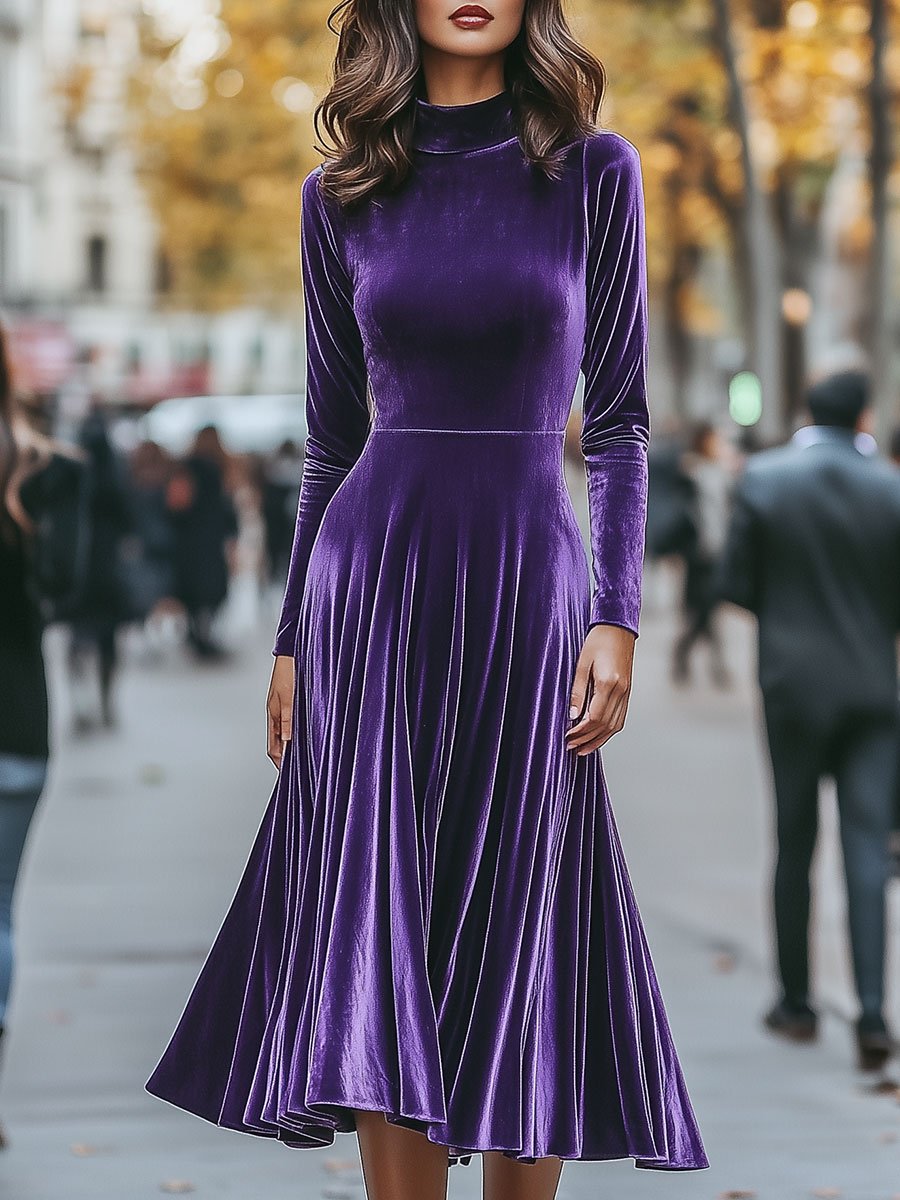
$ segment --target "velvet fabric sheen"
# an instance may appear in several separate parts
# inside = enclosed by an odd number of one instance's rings
[[[319,167],[302,184],[301,240],[306,319],[308,436],[291,567],[273,652],[296,658],[294,731],[240,885],[148,1091],[213,1122],[301,1147],[323,1145],[355,1127],[351,1108],[375,1109],[449,1147],[451,1164],[492,1148],[514,1158],[633,1159],[641,1168],[690,1169],[708,1165],[675,1049],[605,786],[600,752],[578,758],[563,745],[576,660],[592,621],[638,629],[646,492],[646,289],[642,186],[638,153],[622,136],[601,131],[567,146],[561,178],[551,181],[524,159],[507,91],[462,107],[417,102],[413,172],[400,190],[345,212],[318,190]],[[564,480],[562,443],[581,367],[585,377],[583,437],[590,506],[592,564],[588,560]]]

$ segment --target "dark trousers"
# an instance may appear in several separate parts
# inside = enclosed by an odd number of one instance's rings
[[[717,563],[713,559],[697,551],[691,551],[684,556],[684,586],[682,598],[683,629],[675,644],[674,651],[675,667],[681,673],[687,673],[691,653],[698,642],[704,640],[710,645],[717,670],[724,672],[721,641],[715,618],[716,612],[720,599],[716,586]]]
[[[809,987],[810,868],[817,835],[819,779],[826,774],[835,778],[847,892],[849,928],[854,975],[861,1011],[873,1015],[882,1011],[884,986],[886,884],[889,876],[888,840],[892,821],[898,762],[898,742],[895,716],[847,716],[824,728],[809,727],[801,718],[771,711],[767,706],[765,717],[774,778],[777,821],[777,858],[774,882],[774,910],[778,963],[784,995],[791,1003],[807,1002]]]

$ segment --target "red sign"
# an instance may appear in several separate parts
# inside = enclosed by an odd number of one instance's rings
[[[7,327],[8,342],[14,385],[17,390],[31,394],[52,392],[58,389],[68,377],[74,365],[76,346],[65,324],[37,319],[10,322]]]
[[[131,373],[125,378],[124,395],[132,403],[149,405],[166,398],[188,395],[203,395],[209,392],[211,374],[209,365],[205,360],[162,369],[147,367]]]

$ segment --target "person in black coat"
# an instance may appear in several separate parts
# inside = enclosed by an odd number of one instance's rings
[[[213,639],[212,632],[215,616],[227,597],[230,578],[230,556],[238,531],[236,509],[225,486],[226,455],[214,426],[206,426],[198,432],[192,450],[175,471],[168,487],[168,503],[175,535],[175,583],[177,599],[183,604],[188,617],[188,642],[200,659],[213,659],[223,656],[223,650]]]
[[[896,793],[891,841],[892,868],[894,877],[900,878],[900,771],[898,771],[898,785]],[[889,456],[894,468],[900,468],[900,426],[893,430],[890,441]],[[898,727],[898,737],[900,737],[900,727]]]
[[[76,730],[84,732],[100,722],[108,728],[115,724],[113,692],[118,665],[118,635],[120,627],[136,618],[128,543],[137,535],[137,521],[127,463],[113,445],[102,409],[97,408],[85,419],[80,434],[80,444],[86,456],[90,480],[89,501],[85,517],[90,526],[90,545],[85,584],[78,604],[68,616],[70,628],[69,665]],[[94,713],[85,701],[91,676],[96,676],[99,694],[99,710]]]
[[[132,496],[137,529],[139,554],[134,563],[136,582],[135,588],[139,618],[145,621],[160,603],[173,597],[175,592],[175,530],[167,499],[167,489],[172,470],[170,459],[162,447],[151,441],[144,441],[134,448],[129,459]]]
[[[74,585],[78,540],[68,518],[77,510],[85,470],[76,457],[32,430],[17,409],[0,329],[0,1047],[5,1053],[7,1013],[14,968],[13,903],[19,869],[32,821],[45,786],[50,755],[48,690],[42,644],[48,584],[55,586],[54,599],[61,601]],[[0,1130],[0,1148],[7,1142]]]
[[[774,883],[774,908],[781,998],[765,1019],[770,1030],[795,1039],[811,1039],[817,1032],[816,1014],[809,1001],[808,936],[811,862],[817,833],[818,786],[823,774],[835,778],[848,897],[849,930],[860,1013],[855,1027],[859,1060],[863,1069],[879,1069],[892,1051],[883,1013],[886,885],[889,874],[888,842],[898,761],[896,640],[900,624],[900,480],[889,464],[875,455],[872,440],[860,433],[867,415],[868,379],[858,372],[845,372],[817,382],[807,393],[814,424],[799,431],[787,446],[765,452],[750,461],[736,492],[719,585],[724,598],[753,612],[758,620],[758,674],[773,772],[777,815],[777,861]]]

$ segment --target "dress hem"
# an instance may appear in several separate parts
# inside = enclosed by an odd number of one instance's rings
[[[290,1149],[323,1149],[334,1145],[335,1135],[355,1133],[355,1126],[347,1129],[339,1120],[333,1121],[322,1114],[323,1125],[318,1130],[310,1121],[297,1121],[296,1126],[304,1125],[303,1131],[293,1125],[271,1123],[268,1128],[225,1121],[200,1110],[169,1099],[145,1084],[144,1091],[181,1111],[186,1111],[216,1127],[252,1137],[263,1137],[280,1142]],[[642,1158],[635,1154],[623,1153],[557,1154],[548,1149],[539,1155],[520,1154],[516,1148],[495,1145],[471,1147],[431,1137],[427,1129],[418,1129],[432,1144],[447,1147],[449,1166],[458,1164],[468,1165],[475,1154],[502,1153],[518,1161],[532,1163],[543,1157],[555,1157],[563,1161],[608,1162],[632,1159],[636,1169],[684,1171],[709,1169],[709,1161],[677,1163],[660,1159]],[[415,1128],[409,1123],[430,1124],[427,1119],[375,1106],[370,1102],[362,1103],[317,1101],[310,1104],[335,1109],[354,1109],[381,1112],[389,1123],[408,1128]]]

